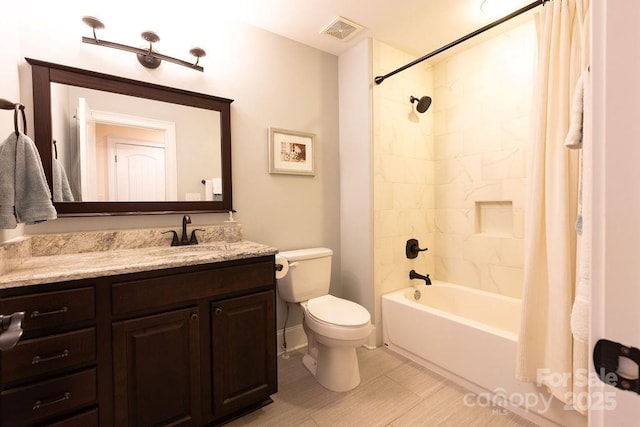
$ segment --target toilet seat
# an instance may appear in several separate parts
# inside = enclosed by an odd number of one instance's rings
[[[364,339],[369,336],[371,331],[370,314],[365,308],[356,303],[328,295],[325,295],[320,297],[301,303],[305,316],[305,322],[306,326],[321,337],[342,341],[355,341]],[[347,324],[341,324],[337,322],[343,322]]]
[[[357,303],[330,295],[324,295],[307,301],[307,312],[318,321],[332,325],[348,327],[355,327],[364,325],[370,322],[370,314],[366,309]]]

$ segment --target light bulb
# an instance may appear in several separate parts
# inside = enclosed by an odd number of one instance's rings
[[[480,5],[480,9],[484,14],[492,16],[503,15],[511,11],[511,2],[507,0],[482,0]]]

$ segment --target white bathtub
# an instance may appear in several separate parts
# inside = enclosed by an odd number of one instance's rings
[[[574,411],[567,411],[558,400],[550,398],[546,391],[532,384],[519,382],[515,378],[516,351],[521,301],[517,299],[467,287],[434,280],[432,286],[418,285],[382,295],[382,310],[383,338],[385,346],[434,371],[482,396],[497,393],[510,399],[520,408],[507,404],[510,409],[543,426],[551,421],[563,425],[584,425],[584,418]],[[493,399],[492,403],[505,403],[500,399]],[[422,296],[415,301],[416,289]],[[537,400],[537,405],[527,405]],[[522,406],[517,404],[526,400]]]

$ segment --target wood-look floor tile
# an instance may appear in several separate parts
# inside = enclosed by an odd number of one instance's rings
[[[296,427],[319,427],[317,423],[310,418],[304,422],[300,424],[296,425]]]
[[[427,396],[417,405],[390,423],[391,427],[409,427],[418,426],[441,427],[458,426],[473,427],[496,426],[511,427],[529,425],[526,421],[504,411],[500,408],[490,408],[474,405],[476,399],[470,398],[465,401],[466,391],[453,384],[449,383],[446,387],[442,387],[434,393]]]
[[[332,392],[322,387],[310,373],[306,372],[305,376],[279,387],[278,393],[271,397],[275,402],[228,425],[235,426],[294,426],[309,420],[311,414],[333,402],[344,398],[345,394]]]
[[[386,376],[397,382],[404,387],[422,397],[428,396],[433,393],[437,393],[439,389],[447,386],[449,382],[439,375],[422,367],[414,362],[409,361],[388,372]]]
[[[278,380],[279,388],[283,387],[302,378],[312,376],[302,363],[302,358],[306,351],[299,350],[295,350],[288,353],[288,358],[278,357]]]
[[[288,359],[279,358],[279,392],[273,396],[274,403],[230,423],[229,426],[289,427],[390,426],[396,427],[413,426],[448,426],[532,427],[536,425],[513,414],[497,409],[465,406],[464,397],[466,390],[432,372],[385,348],[370,350],[362,348],[358,352],[362,382],[356,389],[346,393],[335,393],[323,388],[302,364],[302,357],[305,353],[304,349],[291,352]]]
[[[345,394],[343,398],[327,405],[321,409],[312,413],[311,417],[320,427],[357,426],[385,426],[420,402],[420,397],[385,376],[380,376],[373,380],[363,383],[355,389]]]
[[[361,383],[365,383],[385,374],[403,364],[408,362],[408,359],[383,347],[378,348],[371,350],[361,347],[357,351],[361,379]]]

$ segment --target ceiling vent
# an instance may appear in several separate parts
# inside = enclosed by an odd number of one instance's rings
[[[339,16],[340,17],[335,18],[332,22],[321,31],[321,34],[326,34],[334,37],[343,41],[347,40],[354,36],[364,28],[364,27],[353,22],[343,17]]]

